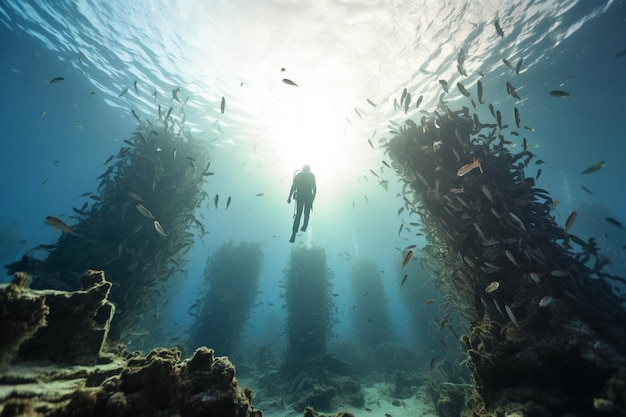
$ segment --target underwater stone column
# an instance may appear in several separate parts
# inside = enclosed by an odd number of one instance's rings
[[[66,222],[71,231],[65,231],[54,245],[41,245],[7,267],[10,275],[21,270],[33,276],[32,288],[50,288],[62,290],[74,290],[80,286],[79,277],[88,269],[103,270],[112,285],[110,300],[116,304],[118,312],[113,321],[112,336],[123,337],[144,313],[155,308],[155,304],[167,295],[166,283],[186,261],[184,257],[191,248],[195,237],[190,228],[195,227],[202,237],[205,233],[203,224],[197,220],[193,213],[207,195],[203,188],[208,176],[214,175],[209,170],[209,155],[205,144],[185,135],[184,122],[175,118],[171,108],[165,114],[159,106],[158,119],[150,121],[133,114],[139,120],[139,126],[118,153],[107,158],[105,172],[97,178],[101,180],[97,189],[85,196],[85,204],[80,208],[73,207],[73,219]],[[43,260],[32,255],[37,251],[48,253]],[[144,314],[151,318],[155,314]]]
[[[228,355],[232,357],[237,350],[238,342],[246,321],[254,305],[262,263],[262,253],[260,243],[242,242],[235,245],[232,241],[225,243],[208,259],[204,274],[208,289],[204,297],[201,301],[199,312],[191,329],[190,345],[198,347],[203,345],[214,349],[218,356]]]
[[[393,338],[392,325],[389,313],[380,271],[375,262],[371,260],[357,260],[352,263],[351,274],[351,286],[356,305],[356,311],[354,311],[354,324],[360,346],[368,350],[375,349],[381,342],[390,342]]]
[[[436,286],[444,293],[447,307],[456,309],[470,325],[469,333],[461,337],[475,389],[465,397],[464,414],[485,416],[510,415],[550,416],[566,414],[591,415],[601,411],[607,415],[623,415],[626,409],[626,359],[626,313],[623,306],[624,297],[614,294],[610,281],[622,279],[608,274],[593,239],[585,240],[563,230],[551,214],[551,199],[547,191],[537,188],[533,178],[526,176],[525,169],[537,157],[523,146],[521,150],[508,147],[498,111],[498,124],[484,124],[466,108],[456,111],[444,107],[417,122],[409,119],[385,146],[395,168],[405,183],[405,200],[409,211],[418,214],[428,243],[422,251],[443,266],[437,273]],[[480,162],[473,170],[459,169],[473,161]]]
[[[330,333],[332,321],[332,302],[330,284],[329,280],[331,275],[326,263],[326,257],[324,249],[315,247],[311,248],[300,247],[292,250],[289,264],[285,272],[285,298],[288,316],[287,321],[288,348],[285,360],[281,368],[281,374],[288,376],[294,375],[305,366],[307,361],[327,352],[328,337]]]

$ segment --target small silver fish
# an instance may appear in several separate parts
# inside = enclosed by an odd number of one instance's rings
[[[137,203],[136,206],[137,210],[144,216],[152,220],[154,220],[154,216],[152,214],[146,207],[141,204]]]
[[[505,254],[510,261],[516,266],[520,266],[519,265],[516,261],[512,254],[509,250],[505,250]]]
[[[461,93],[462,94],[467,97],[470,97],[470,94],[468,90],[459,82],[457,82],[457,87],[458,89]]]
[[[495,28],[497,33],[500,37],[504,37],[504,33],[500,25],[498,20],[495,20],[494,23]]]
[[[553,297],[551,296],[545,296],[541,298],[539,302],[539,307],[546,307],[553,301]]]
[[[521,66],[522,66],[523,58],[519,60],[515,68],[515,70],[516,74],[520,74]]]
[[[481,189],[484,195],[492,202],[494,202],[494,199],[492,194],[488,186],[486,185],[482,185]]]
[[[535,283],[540,284],[540,276],[535,272],[530,272],[529,275],[530,277]]]
[[[493,281],[485,288],[485,292],[487,293],[491,293],[495,291],[499,288],[500,285],[498,281]]]
[[[513,312],[509,306],[507,305],[505,305],[505,310],[511,321],[515,326],[519,327],[519,325]]]
[[[157,232],[164,238],[168,237],[167,236],[163,228],[160,223],[156,220],[154,220],[154,226]]]
[[[298,87],[298,84],[297,84],[291,80],[286,78],[285,78],[282,80],[285,84]]]

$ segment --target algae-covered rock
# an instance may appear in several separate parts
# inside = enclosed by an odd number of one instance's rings
[[[309,406],[304,409],[303,416],[306,417],[323,417],[323,415],[319,414],[314,408],[314,407]],[[353,417],[355,416],[351,413],[346,411],[341,411],[336,414],[329,415],[329,417]]]
[[[82,287],[80,291],[70,292],[51,290],[32,290],[33,296],[45,298],[45,305],[50,309],[47,318],[47,326],[39,328],[33,336],[23,344],[18,353],[18,359],[22,361],[29,360],[48,360],[58,363],[90,365],[96,364],[99,360],[102,347],[108,333],[110,324],[114,311],[114,306],[107,299],[112,284],[106,280],[103,271],[88,270],[81,277]]]
[[[180,362],[180,352],[176,349],[154,349],[145,357],[135,357],[129,360],[126,368],[117,376],[106,381],[97,394],[97,400],[92,416],[104,415],[111,416],[164,415],[180,415],[192,417],[230,416],[253,417],[261,417],[261,412],[255,409],[251,403],[252,393],[248,390],[240,390],[235,379],[235,368],[226,357],[214,357],[213,350],[201,346],[190,359]]]
[[[33,364],[22,364],[0,375],[0,415],[4,417],[30,415],[58,417],[102,417],[169,416],[179,415],[189,417],[261,417],[262,413],[252,406],[252,393],[250,389],[239,389],[235,376],[235,368],[226,357],[214,357],[213,350],[203,347],[197,350],[192,357],[181,362],[178,349],[154,349],[146,355],[134,354],[125,359],[117,358],[106,364],[90,366],[57,367],[52,364],[41,366]],[[38,414],[27,414],[37,409]]]
[[[28,278],[26,274],[19,272],[14,274],[12,282],[8,284],[0,285],[0,371],[7,367],[24,341],[31,337],[37,330],[45,325],[49,309],[45,302],[45,296],[41,294],[35,294],[28,289]]]

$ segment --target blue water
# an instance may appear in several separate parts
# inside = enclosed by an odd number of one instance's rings
[[[182,333],[194,320],[186,311],[197,299],[207,255],[229,240],[261,242],[264,256],[258,299],[247,326],[249,336],[263,346],[281,337],[284,315],[281,284],[292,246],[289,242],[293,207],[286,202],[293,172],[307,162],[318,178],[318,194],[308,231],[297,236],[296,244],[324,247],[332,278],[338,320],[333,329],[336,340],[350,339],[354,300],[350,290],[350,261],[359,258],[374,260],[383,273],[385,291],[397,341],[412,343],[412,326],[399,296],[401,249],[412,243],[423,247],[425,240],[397,228],[420,219],[396,212],[403,206],[400,182],[390,169],[382,169],[390,189],[379,186],[369,169],[379,172],[384,155],[377,141],[388,136],[389,120],[402,123],[407,116],[392,105],[406,86],[414,97],[425,95],[420,109],[433,110],[442,90],[437,80],[448,79],[450,107],[471,106],[453,86],[460,80],[473,92],[481,71],[486,100],[495,104],[511,122],[513,105],[519,107],[523,124],[535,129],[523,133],[544,165],[529,168],[527,176],[543,170],[537,184],[560,201],[555,214],[560,225],[573,209],[579,214],[572,232],[584,238],[595,237],[611,261],[610,272],[624,275],[626,232],[604,221],[607,216],[626,223],[625,166],[626,58],[614,56],[626,47],[626,1],[478,2],[450,1],[434,6],[428,2],[402,1],[373,5],[366,2],[330,2],[317,6],[278,0],[270,2],[136,1],[131,2],[5,1],[0,2],[0,70],[3,98],[0,102],[2,126],[0,227],[7,230],[0,238],[0,259],[4,265],[36,245],[55,242],[60,235],[42,222],[46,216],[57,216],[72,225],[72,209],[87,201],[79,195],[96,189],[107,157],[118,152],[137,126],[131,108],[143,117],[156,117],[155,100],[165,108],[174,105],[171,90],[179,87],[181,101],[189,97],[186,126],[197,139],[209,143],[214,173],[206,188],[208,195],[233,196],[229,210],[203,207],[198,211],[209,234],[197,242],[182,273],[168,288],[169,303],[161,310],[163,330]],[[422,301],[436,296],[428,275],[418,278]],[[467,78],[455,71],[459,48],[465,50]],[[506,80],[514,84],[523,102],[515,104],[504,89]],[[603,170],[584,176],[579,172],[599,160],[607,161]],[[502,57],[514,64],[524,58],[520,75],[504,65]],[[569,98],[553,98],[548,92],[558,89],[571,93]],[[500,40],[492,24],[498,18],[506,36]],[[491,118],[485,105],[478,110],[482,121]],[[226,98],[226,112],[220,113],[221,96]],[[427,314],[442,315],[435,304]],[[422,114],[412,110],[408,116],[417,120]],[[64,77],[63,82],[47,83],[56,77]],[[299,87],[281,82],[291,78]]]

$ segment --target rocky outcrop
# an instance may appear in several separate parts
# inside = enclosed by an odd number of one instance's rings
[[[261,417],[262,413],[251,405],[252,393],[249,389],[240,390],[235,377],[235,368],[226,357],[214,357],[213,350],[203,347],[197,350],[192,357],[181,362],[178,349],[154,349],[146,356],[134,354],[124,359],[119,358],[107,364],[84,367],[58,367],[21,364],[0,376],[0,410],[3,416],[19,416],[30,412],[34,415],[62,417],[78,416],[89,417],[109,416],[114,417],[148,416],[221,417],[226,416],[249,417]],[[45,410],[35,414],[33,410]]]
[[[18,360],[47,360],[57,363],[77,365],[94,365],[99,361],[101,350],[107,336],[115,308],[107,299],[112,284],[106,280],[103,271],[88,270],[80,277],[81,285],[81,290],[73,292],[50,290],[32,290],[33,294],[44,297],[46,306],[50,309],[46,319],[47,325],[42,327],[29,339],[21,347],[18,354]]]
[[[0,371],[7,367],[13,359],[21,345],[34,334],[37,330],[45,325],[49,309],[45,302],[45,296],[28,291],[28,276],[23,273],[15,273],[12,282],[0,286]]]
[[[134,353],[125,357],[102,352],[115,307],[106,299],[112,284],[105,280],[103,272],[89,270],[81,277],[82,287],[80,291],[70,292],[51,290],[32,291],[28,287],[28,279],[25,274],[16,274],[12,283],[0,287],[0,360],[7,365],[0,375],[0,413],[2,417],[18,416],[91,417],[171,416],[196,417],[261,417],[262,413],[252,406],[252,390],[239,389],[233,364],[225,357],[215,357],[213,350],[204,347],[198,348],[191,358],[182,361],[179,349],[154,349],[146,355]]]

